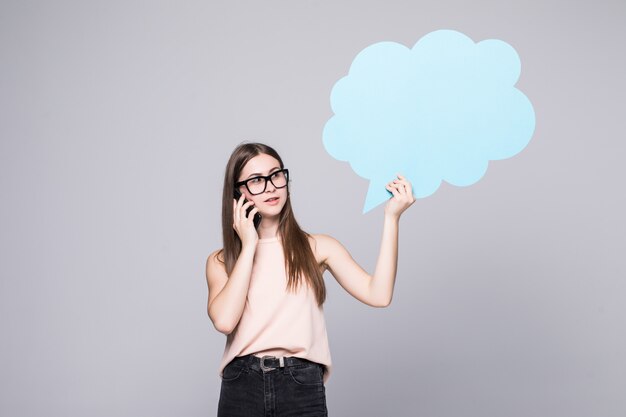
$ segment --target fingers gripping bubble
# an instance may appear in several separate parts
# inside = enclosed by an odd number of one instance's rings
[[[419,199],[433,194],[443,181],[458,186],[470,186],[484,176],[490,160],[506,159],[518,153],[529,143],[535,128],[535,115],[529,99],[514,86],[520,75],[521,63],[515,50],[503,41],[492,39],[476,43],[460,32],[440,29],[423,37],[410,49],[395,42],[382,42],[371,45],[360,52],[353,61],[348,74],[335,83],[331,93],[331,105],[334,115],[324,126],[323,143],[328,153],[336,159],[348,162],[358,175],[371,180],[364,206],[364,213],[386,201],[391,196],[384,186],[397,172],[403,172],[413,185],[414,196]]]

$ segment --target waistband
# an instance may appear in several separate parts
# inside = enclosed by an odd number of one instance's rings
[[[275,369],[309,364],[324,366],[317,363],[303,358],[295,357],[284,357],[268,356],[258,357],[253,354],[249,354],[244,356],[236,357],[230,362],[238,362],[247,366],[254,370],[265,372],[267,372]]]

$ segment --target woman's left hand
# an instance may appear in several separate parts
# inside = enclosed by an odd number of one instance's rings
[[[397,218],[410,206],[416,201],[413,195],[411,183],[402,175],[398,174],[396,179],[386,185],[386,189],[393,194],[392,198],[387,203],[385,207],[385,215],[388,215]]]

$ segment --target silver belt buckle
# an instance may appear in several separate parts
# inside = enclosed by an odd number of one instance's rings
[[[264,360],[267,359],[276,359],[276,357],[275,356],[271,356],[265,355],[260,360],[260,366],[263,371],[263,372],[267,372],[276,369],[275,367],[269,367],[264,365]]]

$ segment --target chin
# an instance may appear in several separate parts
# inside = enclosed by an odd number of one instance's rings
[[[276,217],[280,215],[283,209],[283,207],[271,207],[273,208],[269,208],[262,213],[261,214],[262,216],[271,217]]]

